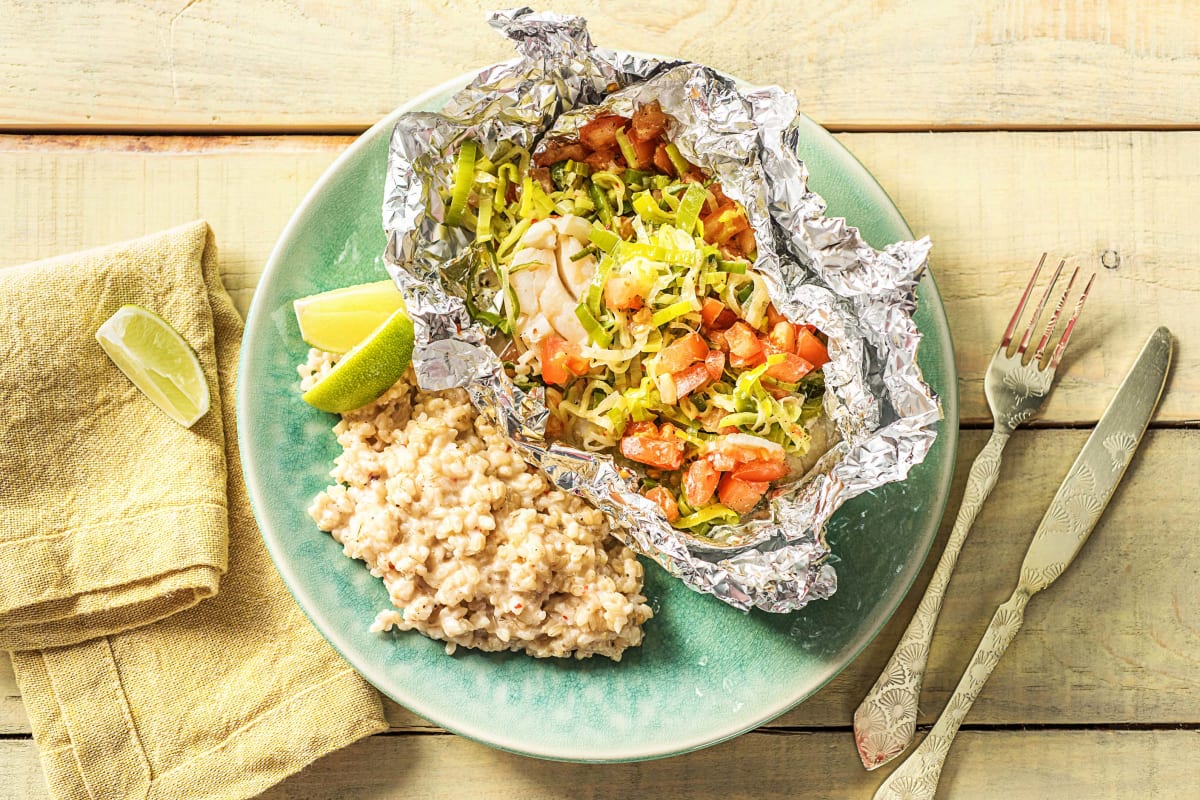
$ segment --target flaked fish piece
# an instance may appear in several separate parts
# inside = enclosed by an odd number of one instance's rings
[[[588,335],[574,312],[596,272],[597,261],[591,254],[573,259],[585,249],[591,224],[579,217],[568,215],[538,221],[532,225],[521,238],[510,266],[510,282],[520,305],[520,313],[516,322],[517,332],[531,347],[547,334],[544,322],[568,342],[581,346],[588,343]]]

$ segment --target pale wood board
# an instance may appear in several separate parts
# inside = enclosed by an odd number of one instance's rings
[[[1191,506],[1195,483],[1176,476],[1200,474],[1200,430],[1151,430],[1115,498],[1080,557],[1055,585],[1030,603],[1025,629],[1005,656],[972,710],[968,723],[994,725],[1200,724],[1200,609],[1195,602],[1195,586],[1200,584],[1200,540],[1195,535],[1194,518],[1183,511]],[[944,705],[994,609],[1008,596],[1033,530],[1087,435],[1085,430],[1019,431],[1008,446],[999,484],[979,518],[961,556],[935,639],[921,705],[921,722],[932,722]],[[771,724],[778,726],[835,727],[848,725],[854,710],[889,656],[919,598],[914,592],[867,651],[821,692]],[[6,658],[0,660],[0,733],[30,732]],[[933,553],[940,552],[962,492],[971,459],[984,446],[985,432],[965,431],[949,508]],[[388,715],[396,731],[430,731],[433,726],[392,703]],[[924,586],[934,564],[932,557],[915,585]],[[886,530],[863,533],[886,537]]]
[[[804,798],[808,800],[868,799],[890,768],[868,773],[859,764],[849,732],[812,733],[754,734],[692,754],[659,761],[619,765],[580,765],[538,761],[497,751],[452,735],[373,737],[327,756],[260,795],[265,800],[370,800],[487,798],[491,800],[644,800]],[[999,800],[1014,798],[1154,798],[1162,800],[1193,798],[1200,779],[1199,731],[976,731],[960,732],[941,779],[939,797]],[[0,741],[0,800],[43,800],[48,797],[32,741]]]
[[[757,83],[777,83],[796,93],[803,111],[835,128],[1026,127],[1195,126],[1200,117],[1200,6],[1188,0],[1090,0],[1049,3],[1024,0],[948,3],[943,0],[810,0],[636,2],[596,4],[571,0],[549,4],[556,10],[590,16],[594,40],[604,46],[661,53],[702,62]],[[515,50],[484,23],[492,2],[306,0],[293,3],[228,0],[109,0],[87,4],[50,0],[37,3],[8,3],[0,21],[0,127],[28,130],[52,129],[361,130],[405,99],[454,76],[512,56]]]
[[[1060,373],[1058,385],[1038,420],[1047,424],[1095,421],[1148,333],[1158,324],[1170,325],[1177,338],[1175,375],[1157,418],[1163,422],[1200,420],[1200,352],[1189,344],[1200,339],[1200,316],[1190,311],[1200,297],[1200,231],[1191,210],[1200,207],[1200,132],[989,133],[842,134],[838,137],[880,180],[917,235],[930,235],[934,243],[931,265],[945,302],[957,354],[964,424],[990,421],[981,386],[986,365],[1040,251],[1101,273]],[[243,314],[277,235],[315,180],[351,140],[343,137],[184,137],[0,136],[0,240],[8,244],[0,262],[4,266],[132,237],[204,216],[216,231],[226,283]],[[1123,259],[1116,271],[1098,268],[1100,252],[1114,249]]]

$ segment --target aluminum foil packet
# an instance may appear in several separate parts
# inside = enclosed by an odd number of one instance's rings
[[[483,70],[438,113],[406,113],[395,124],[390,144],[383,207],[387,269],[404,294],[417,333],[413,363],[420,386],[428,390],[465,387],[476,407],[497,421],[529,463],[540,468],[558,486],[583,497],[607,513],[616,535],[697,591],[709,593],[737,608],[789,612],[835,592],[836,580],[823,530],[832,514],[847,499],[905,476],[931,448],[940,414],[938,398],[922,380],[914,358],[921,337],[913,321],[917,287],[931,245],[927,238],[874,250],[844,219],[825,217],[825,202],[807,188],[805,166],[796,156],[798,101],[778,87],[748,88],[699,64],[648,58],[593,46],[584,19],[520,9],[492,13],[489,23],[516,43],[519,57]],[[765,275],[775,307],[794,320],[814,323],[828,335],[831,360],[825,367],[824,411],[836,427],[835,442],[804,478],[774,491],[765,511],[737,526],[721,526],[702,538],[670,527],[651,501],[637,493],[637,476],[608,456],[545,441],[544,390],[523,391],[509,379],[497,354],[498,334],[468,315],[464,282],[472,256],[470,233],[442,225],[457,151],[464,140],[473,138],[487,157],[504,141],[534,149],[544,139],[569,135],[601,110],[630,116],[636,106],[656,99],[672,120],[667,133],[687,159],[718,178],[726,194],[744,204],[757,238],[756,269]]]

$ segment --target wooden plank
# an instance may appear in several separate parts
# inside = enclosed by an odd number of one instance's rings
[[[452,735],[371,737],[325,757],[259,796],[265,800],[353,800],[486,797],[492,800],[534,800],[554,798],[603,798],[610,800],[733,798],[868,798],[889,771],[864,772],[858,761],[849,732],[823,733],[751,734],[704,751],[659,761],[617,765],[581,765],[539,761],[501,752]],[[1075,797],[1120,800],[1131,797],[1173,800],[1193,797],[1200,778],[1200,763],[1194,758],[1200,739],[1197,731],[965,731],[959,734],[941,778],[939,797],[979,800],[1022,800]],[[31,740],[0,741],[0,800],[43,800],[48,797]]]
[[[1160,421],[1200,420],[1200,354],[1191,343],[1200,340],[1200,318],[1190,310],[1200,299],[1200,233],[1193,221],[1200,201],[1200,132],[1078,132],[1068,133],[909,134],[905,135],[864,134],[839,137],[877,178],[918,235],[932,236],[931,266],[948,312],[960,374],[961,420],[968,424],[991,424],[982,389],[988,362],[1041,252],[1088,273],[1100,273],[1060,369],[1057,385],[1039,417],[1046,423],[1095,421],[1153,328],[1168,324],[1178,340],[1172,382],[1156,417]],[[1102,268],[1100,258],[1108,250],[1120,260],[1117,269]]]
[[[934,238],[932,269],[945,300],[957,353],[964,424],[989,423],[982,387],[986,364],[1038,254],[1045,249],[1087,269],[1097,269],[1100,253],[1110,249],[1120,255],[1121,267],[1101,273],[1041,421],[1050,424],[1095,421],[1152,327],[1169,324],[1179,341],[1173,381],[1157,417],[1162,423],[1200,419],[1200,352],[1188,344],[1200,340],[1200,316],[1191,313],[1200,283],[1200,231],[1189,216],[1200,204],[1200,132],[1094,132],[1068,133],[845,134],[838,137],[877,176],[917,233]],[[289,216],[320,173],[351,140],[343,137],[172,137],[0,136],[0,240],[7,242],[0,265],[8,265],[139,235],[204,215],[217,233],[226,282],[243,314],[269,251]]]
[[[1076,563],[1051,589],[1031,602],[1024,630],[1002,660],[971,713],[970,724],[1185,724],[1200,725],[1200,611],[1193,599],[1200,574],[1200,546],[1190,512],[1195,486],[1177,476],[1200,474],[1200,430],[1152,430],[1111,506]],[[963,551],[934,642],[922,703],[922,722],[932,722],[945,703],[995,607],[1008,596],[1032,532],[1084,440],[1085,430],[1019,431],[1008,446],[1001,478]],[[854,709],[885,663],[920,597],[913,593],[865,653],[818,694],[772,724],[793,727],[848,726]],[[934,553],[944,542],[973,457],[983,447],[985,432],[965,431],[949,511]],[[28,733],[28,722],[14,698],[17,693],[5,659],[0,659],[0,696],[10,699],[0,706],[0,733]],[[430,731],[433,726],[392,703],[388,714],[396,731]],[[916,585],[924,587],[934,563],[931,559]]]
[[[1195,126],[1200,115],[1196,76],[1200,71],[1200,6],[1187,0],[1091,0],[1045,3],[1010,0],[971,4],[924,0],[860,3],[818,0],[796,5],[786,0],[608,4],[601,15],[585,0],[555,2],[554,10],[591,15],[594,40],[606,46],[669,54],[695,60],[760,83],[777,83],[795,92],[805,112],[834,128],[1027,127]],[[491,3],[478,0],[456,3],[314,0],[301,3],[248,4],[233,0],[72,3],[67,0],[10,4],[0,19],[0,129],[91,129],[356,131],[365,128],[405,99],[463,72],[512,56],[513,50],[483,22]]]

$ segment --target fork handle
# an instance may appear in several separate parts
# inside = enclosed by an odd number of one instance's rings
[[[888,778],[874,796],[874,800],[933,800],[944,763],[956,733],[999,660],[1019,631],[1024,621],[1024,611],[1032,594],[1022,583],[1005,603],[997,609],[979,645],[942,714],[924,740]]]
[[[934,628],[941,609],[947,587],[968,533],[997,480],[1003,451],[1012,431],[997,425],[984,448],[974,460],[953,529],[918,608],[881,675],[855,712],[854,725],[857,748],[867,770],[875,769],[903,752],[915,734],[918,703]]]

